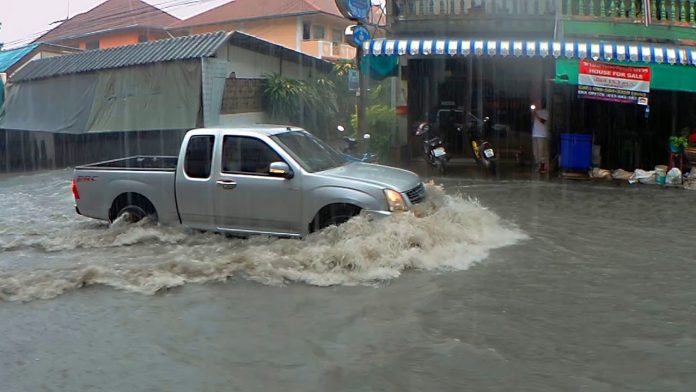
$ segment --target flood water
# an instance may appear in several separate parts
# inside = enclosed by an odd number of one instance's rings
[[[692,218],[696,192],[557,181],[494,181],[482,179],[437,179],[429,201],[416,213],[374,223],[360,218],[302,241],[261,238],[241,240],[174,227],[108,225],[74,214],[69,170],[0,178],[0,391],[193,391],[376,391],[472,390],[477,391],[696,391],[696,220]]]

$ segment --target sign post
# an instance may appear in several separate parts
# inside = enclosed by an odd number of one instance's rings
[[[363,56],[363,43],[370,39],[369,30],[362,24],[367,18],[371,9],[371,0],[335,0],[337,6],[342,15],[347,18],[356,22],[356,25],[349,26],[346,30],[345,34],[348,43],[356,48],[356,57],[355,62],[358,69],[359,77],[359,86],[356,93],[358,98],[357,113],[358,130],[360,134],[367,134],[366,112],[367,100],[368,96],[367,92],[368,88],[367,77],[361,68],[361,64]]]

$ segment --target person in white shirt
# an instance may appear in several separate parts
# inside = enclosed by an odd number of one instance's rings
[[[546,172],[548,169],[548,163],[549,147],[548,143],[549,135],[548,127],[549,117],[548,111],[542,106],[540,109],[533,109],[533,118],[534,118],[532,134],[533,148],[533,153],[536,166],[540,172]]]

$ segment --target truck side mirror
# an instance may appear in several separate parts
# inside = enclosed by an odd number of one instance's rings
[[[286,162],[273,162],[270,164],[269,175],[275,177],[279,177],[287,179],[290,179],[294,177],[294,174]]]

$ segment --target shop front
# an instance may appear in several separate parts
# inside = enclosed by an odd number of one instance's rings
[[[455,157],[472,157],[466,142],[466,128],[478,126],[486,118],[499,126],[488,137],[497,148],[501,159],[532,164],[533,107],[547,109],[550,114],[549,129],[550,155],[554,169],[561,169],[563,148],[562,137],[581,135],[591,143],[590,156],[582,162],[608,169],[622,168],[627,170],[667,163],[667,138],[696,127],[696,116],[691,109],[696,102],[696,53],[688,48],[667,47],[633,44],[487,40],[374,40],[365,44],[365,53],[369,56],[400,56],[401,79],[407,90],[408,120],[407,130],[411,156],[417,156],[420,142],[410,131],[415,123],[429,121],[444,140],[447,147]],[[615,80],[618,71],[624,71],[624,80]],[[614,74],[606,74],[614,65],[624,67],[616,69]]]

